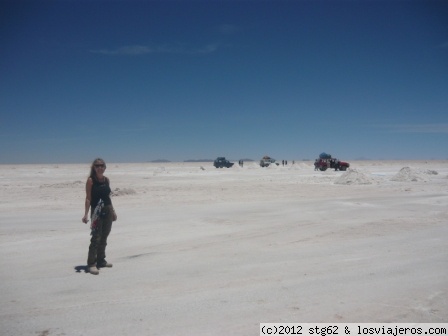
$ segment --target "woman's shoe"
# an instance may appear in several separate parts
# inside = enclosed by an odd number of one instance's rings
[[[99,272],[98,268],[94,265],[93,266],[89,266],[88,269],[89,269],[89,273],[93,274],[94,275],[98,275],[99,273]]]
[[[100,268],[108,267],[109,268],[113,266],[113,264],[109,263],[105,260],[102,261],[97,263],[97,267]]]

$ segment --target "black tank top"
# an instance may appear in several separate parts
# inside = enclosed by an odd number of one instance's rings
[[[98,203],[100,199],[102,199],[104,203],[105,207],[106,205],[110,205],[112,204],[110,196],[111,190],[108,178],[105,177],[103,182],[99,182],[98,180],[92,178],[93,182],[91,193],[91,200],[90,204],[92,209],[94,209]]]

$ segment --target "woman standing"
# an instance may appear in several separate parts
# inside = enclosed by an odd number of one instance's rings
[[[106,256],[105,251],[107,243],[107,239],[112,227],[112,223],[117,217],[110,198],[111,189],[109,183],[109,179],[104,174],[106,168],[106,164],[104,160],[98,158],[93,161],[90,170],[90,174],[87,180],[86,187],[85,214],[82,220],[85,224],[89,221],[88,218],[89,208],[91,211],[91,238],[87,261],[89,272],[96,275],[99,274],[98,268],[113,266],[105,260]]]

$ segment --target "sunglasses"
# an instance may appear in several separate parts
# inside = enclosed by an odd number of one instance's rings
[[[94,167],[99,168],[105,168],[105,165],[103,164],[95,164]]]

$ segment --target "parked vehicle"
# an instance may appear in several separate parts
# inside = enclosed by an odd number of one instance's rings
[[[319,158],[315,160],[314,164],[315,168],[315,170],[325,171],[329,168],[335,169],[335,171],[339,170],[342,171],[346,171],[350,164],[346,162],[333,158],[329,154],[325,153],[320,153]]]
[[[268,156],[264,156],[260,161],[260,166],[263,167],[267,167],[272,164],[273,164],[280,165],[274,161],[276,161],[276,160]]]
[[[226,157],[219,157],[215,160],[214,161],[214,167],[218,168],[222,168],[224,167],[229,168],[233,166],[234,164],[224,158]]]

